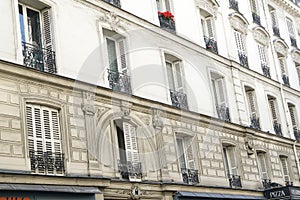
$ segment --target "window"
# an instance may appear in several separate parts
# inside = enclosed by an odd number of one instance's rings
[[[261,25],[260,17],[259,12],[259,8],[257,3],[259,3],[255,0],[252,0],[250,1],[252,13],[253,22],[259,25]]]
[[[60,127],[59,114],[58,110],[49,107],[31,104],[26,104],[26,120],[28,140],[28,144],[29,154],[31,165],[31,170],[33,173],[50,174],[64,174],[64,156],[62,152],[62,145]]]
[[[273,123],[273,127],[276,134],[280,136],[282,136],[280,120],[279,121],[279,117],[277,103],[276,98],[268,95],[268,101],[270,110]]]
[[[181,136],[177,136],[176,139],[177,151],[177,155],[179,162],[184,183],[197,183],[199,182],[198,175],[198,170],[195,169],[195,165],[192,141],[192,138],[188,137]]]
[[[227,176],[229,179],[229,183],[231,187],[241,187],[241,180],[239,174],[238,176],[238,171],[236,157],[235,150],[235,146],[227,144],[223,144],[223,146],[224,162]]]
[[[267,58],[266,53],[266,47],[263,45],[259,43],[258,44],[258,48],[259,58],[261,63],[261,67],[264,75],[265,76],[269,78],[271,78],[270,74],[270,70],[268,66]]]
[[[289,79],[286,67],[286,61],[285,57],[281,57],[283,56],[279,57],[278,57],[280,68],[282,76],[282,80],[284,84],[284,85],[289,86],[290,86]]]
[[[250,115],[251,127],[256,129],[260,129],[260,125],[259,120],[257,106],[256,102],[256,98],[254,89],[251,88],[247,86],[246,85],[245,90],[247,99],[249,114]]]
[[[239,58],[240,64],[245,67],[248,67],[248,60],[245,48],[244,35],[240,32],[236,30],[234,30],[234,36],[237,49],[238,56]]]
[[[217,74],[213,73],[211,73],[212,85],[213,92],[215,100],[217,113],[220,120],[221,119],[226,121],[230,121],[229,107],[228,106],[226,100],[226,93],[224,79],[223,77]]]
[[[170,11],[171,13],[171,7],[170,0],[157,0],[156,3],[157,1],[157,5],[158,11],[162,12],[166,11]]]
[[[204,40],[206,45],[206,49],[207,49],[215,53],[218,53],[217,44],[215,36],[214,20],[213,16],[209,14],[209,13],[202,9],[200,9],[201,23]]]
[[[131,93],[131,89],[130,78],[128,75],[128,67],[126,55],[126,45],[125,38],[118,34],[114,32],[104,29],[103,31],[104,35],[104,39],[106,44],[107,57],[109,69],[108,67],[108,75],[109,85],[111,89],[127,93]]]
[[[172,105],[178,108],[188,109],[187,99],[184,88],[184,84],[183,79],[184,79],[183,74],[182,61],[179,59],[169,54],[165,54],[165,62],[169,87],[171,100],[172,101]]]
[[[296,70],[297,70],[298,79],[299,83],[299,87],[300,85],[300,67],[298,66]]]
[[[278,24],[277,15],[275,9],[271,7],[268,8],[271,10],[270,13],[271,21],[272,25],[273,33],[275,36],[280,37],[279,25]]]
[[[23,47],[24,65],[27,67],[34,68],[39,70],[48,72],[52,73],[56,73],[55,62],[55,54],[53,51],[53,43],[51,21],[51,14],[50,10],[48,6],[38,2],[37,1],[36,5],[38,9],[33,8],[21,3],[18,5],[19,13],[19,17],[20,27],[22,46]]]
[[[296,42],[294,28],[293,21],[291,19],[287,18],[286,21],[287,26],[290,38],[291,43],[291,47],[292,46],[297,48],[297,44]]]
[[[266,158],[266,153],[262,151],[257,151],[258,167],[259,165],[260,175],[262,180],[267,180],[269,179],[268,170]]]
[[[118,140],[119,150],[119,161],[118,165],[120,173],[122,177],[123,178],[136,181],[141,179],[142,174],[141,169],[141,164],[139,160],[138,146],[137,142],[136,131],[136,127],[135,127],[131,124],[127,122],[116,121],[116,128]]]
[[[300,132],[298,128],[298,119],[296,111],[296,109],[295,105],[294,105],[290,103],[288,103],[288,107],[290,115],[290,117],[293,129],[294,136],[297,141],[300,141]]]
[[[289,182],[290,180],[289,170],[288,165],[289,167],[288,162],[288,160],[287,162],[288,157],[284,156],[279,156],[282,170],[283,176],[283,178],[285,182]]]

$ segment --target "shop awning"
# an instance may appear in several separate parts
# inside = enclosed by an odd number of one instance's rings
[[[90,194],[101,193],[101,192],[98,187],[91,187],[75,186],[55,185],[42,185],[24,184],[0,184],[0,192],[1,190],[4,191],[30,191],[49,192],[56,192],[75,193]]]
[[[266,198],[265,197],[246,195],[241,195],[229,194],[211,193],[192,192],[177,192],[176,195],[177,199],[188,200],[198,199],[235,199],[256,200],[266,200]]]

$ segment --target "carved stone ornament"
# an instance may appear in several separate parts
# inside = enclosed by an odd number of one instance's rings
[[[107,13],[101,17],[100,18],[100,22],[102,22],[102,26],[116,32],[118,32],[120,28],[121,29],[125,30],[125,29],[121,24],[121,20],[117,14],[113,12],[109,12]]]
[[[294,62],[298,64],[296,65],[300,65],[300,51],[296,50],[297,51],[293,51],[291,55]]]
[[[136,200],[137,200],[141,198],[142,194],[141,190],[138,185],[134,185],[131,187],[131,191],[130,194],[131,198],[129,199]]]
[[[152,123],[153,127],[158,129],[162,129],[164,125],[161,116],[160,116],[162,111],[157,109],[154,109],[153,112]]]
[[[124,101],[121,101],[121,110],[123,114],[123,118],[128,119],[130,119],[130,116],[129,116],[131,112],[131,110],[132,104],[128,102]]]
[[[245,143],[248,155],[250,155],[254,154],[254,145],[253,138],[249,136],[248,135],[245,139]]]
[[[95,94],[91,92],[83,92],[83,99],[82,108],[83,112],[87,115],[93,115],[95,114],[95,110],[94,105]]]
[[[235,29],[242,32],[242,33],[246,34],[247,32],[247,24],[242,20],[238,17],[236,16],[230,16],[229,19],[231,26]]]
[[[208,0],[196,0],[195,2],[198,7],[206,11],[215,17],[217,13],[217,6],[212,4],[215,4],[212,1]]]
[[[268,43],[269,39],[266,34],[261,31],[257,29],[255,31],[254,29],[253,35],[254,39],[258,42],[264,45],[264,46],[268,46],[269,42]]]
[[[280,54],[284,56],[288,55],[287,54],[287,49],[286,48],[281,42],[275,41],[274,43],[275,51]]]

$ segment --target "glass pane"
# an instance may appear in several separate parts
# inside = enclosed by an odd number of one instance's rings
[[[117,56],[116,53],[116,46],[115,41],[114,41],[110,39],[106,38],[107,45],[107,49],[109,62],[109,66],[110,70],[115,71],[113,72],[118,72]]]
[[[23,7],[20,5],[18,6],[19,10],[19,16],[20,26],[21,36],[22,42],[25,42],[25,33],[24,22]]]
[[[27,9],[27,14],[28,32],[29,42],[36,46],[42,47],[41,38],[40,20],[39,13],[28,8]]]
[[[184,152],[183,143],[182,139],[176,139],[177,143],[178,153],[178,158],[180,163],[180,167],[182,168],[186,168],[185,157]]]
[[[169,85],[169,89],[175,90],[174,78],[172,68],[172,64],[168,62],[166,62],[167,72]]]

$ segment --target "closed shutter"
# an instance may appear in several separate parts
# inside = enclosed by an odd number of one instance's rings
[[[300,68],[297,68],[297,71],[299,84],[300,86]]]
[[[171,11],[170,2],[169,0],[161,0],[164,1],[165,5],[166,11]]]
[[[53,41],[52,30],[51,21],[52,23],[51,17],[51,13],[49,9],[44,9],[46,10],[42,11],[42,19],[43,25],[42,23],[43,31],[43,48],[47,50],[44,64],[44,70],[47,72],[54,73],[56,72],[53,66],[55,61],[52,53],[53,49]]]
[[[169,87],[171,90],[175,90],[175,85],[173,71],[172,67],[172,63],[168,62],[166,62],[167,73],[169,85]]]
[[[265,51],[265,47],[263,45],[259,44],[258,43],[258,47],[259,57],[262,65],[263,64],[267,64],[267,61]]]
[[[191,139],[187,139],[185,140],[186,154],[186,158],[188,165],[189,169],[195,169],[195,164],[193,152],[192,141]]]
[[[228,152],[227,156],[228,154],[228,156],[230,171],[231,174],[236,175],[238,174],[237,169],[236,159],[235,158],[234,147],[227,147]]]
[[[123,129],[125,141],[126,153],[127,161],[134,162],[139,162],[139,158],[138,151],[136,135],[136,131],[135,127],[130,124],[126,122],[123,122]]]
[[[180,92],[184,92],[183,85],[182,74],[182,70],[181,61],[177,61],[179,62],[175,62],[174,64],[176,76],[176,91]]]
[[[296,119],[295,116],[295,107],[290,105],[289,107],[288,105],[289,110],[292,123],[293,127],[296,127],[297,125]]]
[[[279,58],[279,62],[282,75],[285,75],[286,74],[285,63],[284,58]]]
[[[277,115],[276,104],[276,100],[274,99],[270,99],[269,101],[269,105],[271,112],[273,120],[273,121],[277,122]]]
[[[295,36],[294,30],[293,23],[290,19],[286,19],[287,26],[290,36],[294,36],[293,37]]]
[[[257,154],[258,158],[258,162],[260,167],[261,173],[261,178],[264,179],[268,179],[268,175],[267,171],[266,160],[265,153],[261,152]]]
[[[214,38],[214,34],[213,19],[212,18],[208,18],[207,20],[206,18],[206,22],[208,37],[210,38]]]
[[[115,41],[108,38],[106,38],[107,51],[108,55],[109,67],[110,70],[114,72],[118,72],[117,54],[116,51],[116,45]]]
[[[225,92],[225,90],[223,78],[219,78],[213,81],[215,89],[216,97],[217,101],[217,105],[221,106],[222,105],[226,105]]]
[[[180,168],[182,169],[186,169],[185,152],[184,154],[183,139],[181,138],[176,138],[177,148],[177,155],[179,159],[180,164]]]
[[[241,33],[235,30],[234,31],[234,35],[237,48],[238,52],[239,53],[243,53],[244,55],[245,51],[243,37]]]
[[[252,89],[251,91],[247,91],[248,102],[249,104],[249,108],[251,116],[256,116],[256,112],[255,99],[254,92]]]
[[[119,49],[120,59],[121,71],[126,74],[127,74],[127,69],[126,54],[125,41],[124,39],[120,39],[118,42]]]
[[[283,156],[280,156],[280,160],[282,167],[283,174],[284,180],[285,181],[290,181],[289,171],[288,169],[287,158]]]
[[[272,27],[277,27],[278,29],[277,20],[276,13],[277,12],[273,11],[270,13],[271,17]]]
[[[257,3],[256,0],[251,0],[252,12],[257,13],[255,14],[259,14],[258,11],[256,3]]]

